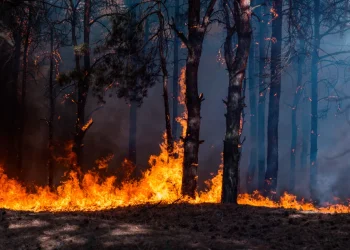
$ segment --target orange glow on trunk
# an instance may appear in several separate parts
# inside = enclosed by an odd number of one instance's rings
[[[174,145],[174,150],[178,155],[177,159],[168,155],[165,140],[160,145],[160,155],[151,155],[149,159],[150,169],[144,172],[139,180],[135,181],[128,180],[116,187],[116,177],[101,178],[96,172],[90,171],[83,176],[80,184],[77,173],[73,171],[66,173],[66,179],[52,192],[49,187],[35,187],[35,191],[30,192],[17,181],[9,178],[4,172],[3,168],[0,168],[0,208],[30,211],[48,211],[52,212],[61,211],[95,211],[140,204],[162,202],[167,205],[175,202],[204,203],[219,203],[221,198],[222,176],[222,164],[217,173],[212,179],[206,181],[207,190],[197,193],[195,199],[191,199],[181,196],[183,149],[183,144],[181,140]],[[275,208],[287,208],[324,213],[350,213],[350,206],[342,205],[331,205],[317,209],[313,204],[302,201],[297,201],[296,196],[285,193],[277,203],[263,196],[257,192],[251,194],[239,194],[238,203],[243,205],[260,206]],[[181,89],[179,100],[183,105],[185,100],[184,96],[185,90],[184,79],[186,70],[182,68],[179,82]],[[114,155],[110,155],[96,162],[98,169],[105,169]],[[186,109],[179,121],[183,126],[183,137],[186,130],[185,123],[187,115]],[[62,161],[70,164],[74,159],[74,155],[69,155],[65,158],[56,158],[57,161]],[[68,144],[66,150],[70,153],[72,144]],[[123,164],[128,165],[127,159]]]

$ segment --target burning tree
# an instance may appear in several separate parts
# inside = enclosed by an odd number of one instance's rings
[[[222,202],[227,203],[237,203],[239,179],[240,146],[241,124],[241,116],[244,105],[244,97],[242,97],[242,84],[245,77],[245,73],[248,60],[252,34],[251,23],[251,10],[250,1],[244,0],[239,1],[234,1],[233,7],[229,1],[223,1],[225,17],[226,38],[224,47],[225,49],[225,59],[229,76],[228,100],[225,103],[227,107],[226,122],[226,131],[224,143],[224,164],[222,190]],[[237,32],[238,42],[237,50],[235,56],[232,44],[232,38],[235,32]]]
[[[187,36],[177,28],[174,22],[170,24],[187,49],[186,70],[185,77],[186,93],[186,97],[185,101],[188,114],[187,121],[186,135],[183,139],[184,143],[184,153],[183,170],[182,191],[183,195],[194,197],[197,189],[198,169],[198,158],[199,146],[203,141],[199,140],[200,132],[200,122],[201,118],[200,113],[201,107],[201,103],[204,99],[203,94],[198,95],[198,72],[200,60],[202,52],[204,38],[211,20],[216,0],[211,0],[208,4],[203,16],[201,19],[201,14],[203,6],[202,0],[192,0],[188,2],[188,34]]]

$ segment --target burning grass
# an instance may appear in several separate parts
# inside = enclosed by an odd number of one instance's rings
[[[32,211],[36,212],[43,211],[57,212],[62,211],[99,211],[121,207],[140,205],[148,203],[158,204],[156,203],[171,204],[177,202],[182,202],[195,204],[206,203],[219,203],[221,198],[222,172],[222,166],[220,166],[217,175],[210,180],[206,181],[207,187],[205,191],[197,193],[195,199],[190,199],[181,196],[183,149],[183,141],[175,142],[174,149],[176,157],[170,157],[168,153],[164,135],[163,142],[160,146],[160,154],[150,156],[149,163],[150,169],[144,172],[141,178],[136,181],[125,181],[119,186],[115,185],[117,180],[115,176],[103,178],[96,172],[90,171],[84,175],[80,183],[77,173],[73,171],[66,173],[66,179],[52,192],[49,187],[36,187],[34,192],[30,192],[17,181],[9,178],[0,167],[0,208],[22,211]],[[315,207],[312,203],[297,200],[296,196],[285,193],[278,202],[272,201],[256,192],[252,194],[240,194],[237,202],[242,205],[259,206],[273,208],[283,208],[322,213],[350,213],[350,206],[338,204],[321,207]],[[71,148],[73,144],[71,143],[66,147],[68,158],[60,157],[56,159],[69,165],[75,162],[75,156],[72,152]],[[180,90],[179,102],[184,105],[185,86],[184,82],[185,72],[183,67],[179,80]],[[111,155],[96,162],[99,169],[107,168],[109,162],[113,156]],[[183,136],[186,131],[186,122],[182,119],[178,119],[183,128]],[[133,169],[129,162],[125,160],[123,169]],[[181,117],[186,118],[187,114],[186,109]],[[92,123],[91,119],[88,124]]]

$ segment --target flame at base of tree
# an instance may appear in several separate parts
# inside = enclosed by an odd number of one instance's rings
[[[9,179],[2,169],[0,169],[0,207],[6,209],[38,212],[43,211],[57,212],[62,211],[97,211],[133,205],[137,205],[162,202],[164,204],[171,204],[175,202],[186,202],[195,204],[202,203],[219,203],[221,198],[222,172],[222,166],[218,169],[218,174],[206,182],[207,188],[204,192],[198,192],[195,199],[186,198],[181,196],[182,164],[183,154],[182,143],[175,143],[175,150],[180,156],[176,158],[169,157],[164,143],[160,145],[161,151],[160,155],[150,157],[149,162],[151,168],[145,172],[140,180],[136,181],[126,181],[116,188],[116,177],[110,177],[103,179],[96,173],[91,171],[85,174],[80,184],[76,172],[71,172],[67,173],[67,180],[63,182],[54,192],[51,192],[49,187],[36,187],[34,192],[30,192],[18,182],[12,179]],[[264,207],[275,208],[297,209],[303,211],[312,211],[322,213],[350,213],[350,206],[337,204],[324,207],[316,207],[311,203],[297,200],[296,196],[286,193],[282,196],[278,202],[273,201],[261,195],[257,191],[252,194],[239,194],[238,203],[242,205],[260,206]]]
[[[0,167],[0,208],[27,211],[48,211],[52,212],[67,211],[97,211],[132,205],[161,202],[165,204],[171,204],[175,202],[202,203],[219,203],[221,199],[222,181],[222,164],[216,176],[204,183],[208,186],[205,191],[196,193],[195,199],[186,198],[181,195],[183,153],[183,141],[175,142],[174,149],[175,157],[168,155],[166,142],[164,133],[163,142],[160,146],[160,154],[156,156],[152,155],[149,160],[150,169],[144,172],[140,180],[129,180],[130,172],[133,168],[127,160],[122,163],[123,172],[126,180],[118,186],[116,176],[103,178],[96,172],[90,171],[84,175],[81,182],[79,182],[78,174],[73,171],[66,173],[66,179],[52,192],[49,187],[35,187],[35,192],[30,192],[16,180],[11,179],[4,173],[4,169]],[[239,194],[238,203],[242,205],[261,206],[265,207],[294,209],[324,213],[350,213],[350,206],[337,204],[319,208],[310,203],[297,200],[296,196],[286,193],[276,202],[262,196],[257,191],[252,194]],[[67,157],[56,157],[57,161],[71,165],[76,159],[71,149],[74,144],[70,143],[66,147]],[[185,68],[182,68],[179,83],[181,90],[179,100],[181,104],[185,104]],[[104,159],[96,161],[99,169],[105,169],[113,156],[109,155]],[[182,119],[178,119],[182,126],[182,136],[186,136],[186,123],[187,113],[185,108]]]

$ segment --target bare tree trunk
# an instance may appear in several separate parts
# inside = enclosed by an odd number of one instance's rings
[[[74,140],[74,144],[73,149],[76,154],[77,160],[77,165],[81,167],[82,161],[82,154],[83,140],[86,133],[89,127],[87,128],[85,127],[86,123],[85,116],[85,109],[89,88],[90,61],[90,26],[91,4],[91,0],[85,0],[84,7],[84,70],[83,74],[84,78],[78,81],[78,92],[77,109],[76,132]]]
[[[260,16],[261,20],[259,27],[259,58],[260,56],[259,65],[259,92],[257,121],[258,125],[257,137],[258,137],[257,147],[258,155],[258,189],[261,193],[264,187],[265,173],[266,152],[265,141],[265,117],[266,103],[265,105],[266,95],[265,97],[266,89],[265,70],[266,60],[265,43],[266,45],[265,37],[267,29],[266,23],[266,18],[263,17],[268,9],[264,6],[260,6]]]
[[[201,103],[203,99],[203,95],[198,96],[198,70],[202,51],[202,47],[204,38],[216,0],[211,0],[206,11],[206,12],[202,22],[200,17],[201,9],[201,0],[193,0],[188,2],[188,39],[184,37],[183,33],[177,32],[181,37],[188,49],[188,53],[186,63],[185,83],[186,87],[186,106],[188,113],[186,136],[184,139],[184,154],[183,169],[182,190],[182,194],[191,197],[195,197],[197,185],[198,157],[199,146],[201,142],[199,139],[200,131],[200,123],[201,117],[200,115]]]
[[[268,138],[267,161],[267,168],[265,178],[265,186],[264,190],[266,194],[270,195],[275,196],[277,187],[278,165],[278,136],[279,114],[279,108],[281,88],[281,69],[282,71],[281,62],[282,36],[282,0],[274,0],[273,2],[275,11],[280,15],[272,22],[272,35],[277,41],[271,45],[271,79],[269,99],[268,129]]]
[[[16,173],[14,174],[18,177],[20,173],[17,170],[18,152],[17,143],[16,138],[17,140],[18,124],[18,120],[20,111],[18,95],[18,91],[19,79],[21,55],[22,35],[21,37],[22,32],[21,27],[22,29],[22,21],[19,26],[19,30],[13,32],[14,44],[14,52],[12,70],[12,74],[11,81],[12,79],[11,88],[11,94],[12,100],[11,105],[13,108],[13,112],[10,112],[11,116],[11,123],[9,131],[10,135],[9,136],[9,145],[8,160],[6,161],[6,165],[11,167],[12,166]]]
[[[305,170],[307,167],[307,159],[309,151],[310,127],[310,116],[309,109],[306,107],[305,106],[309,104],[307,99],[307,103],[303,102],[303,105],[305,105],[302,109],[302,145],[300,159],[301,169]]]
[[[175,141],[178,137],[178,124],[177,120],[178,114],[178,104],[179,86],[178,82],[179,78],[179,39],[177,35],[175,35],[174,40],[174,59],[173,64],[174,62],[172,85],[173,83],[173,97],[172,95],[173,101],[173,105],[172,109],[173,113],[172,122],[172,134]],[[179,17],[179,0],[175,0],[175,25],[179,26],[178,25]]]
[[[247,177],[246,182],[247,188],[249,193],[253,192],[253,188],[252,184],[257,165],[257,105],[258,85],[256,80],[255,53],[255,48],[254,41],[252,41],[249,58],[249,90],[250,112],[250,147],[251,147],[249,164]],[[252,5],[255,6],[255,1],[252,1]]]
[[[310,148],[310,191],[311,197],[315,200],[316,196],[317,180],[317,157],[318,131],[318,70],[319,56],[318,51],[320,47],[320,0],[314,0],[314,36],[312,56],[311,81],[311,125]]]
[[[22,79],[21,98],[19,122],[19,131],[18,146],[18,150],[17,167],[20,179],[23,180],[23,153],[24,131],[25,126],[26,108],[26,101],[27,83],[28,61],[28,52],[30,44],[31,25],[32,23],[31,19],[32,17],[32,13],[30,9],[28,17],[28,24],[26,28],[26,31],[24,45],[23,59],[22,74]]]
[[[77,118],[75,124],[75,132],[72,150],[75,154],[76,156],[76,160],[71,166],[71,170],[75,170],[76,171],[78,167],[77,159],[80,158],[81,145],[82,143],[80,140],[79,134],[80,130],[79,131],[80,126],[80,122],[77,115]],[[77,21],[77,17],[76,8],[73,2],[73,0],[70,0],[70,6],[72,10],[72,21],[71,23],[72,41],[74,49],[75,49],[78,44],[77,40],[76,31]],[[80,64],[80,54],[75,51],[74,50],[75,55],[74,57],[75,59],[75,69],[76,73],[81,71]],[[76,102],[77,108],[78,110],[78,105]],[[78,83],[79,87],[80,83]],[[81,81],[80,79],[79,82]],[[77,87],[76,90],[78,89]]]
[[[290,180],[289,191],[293,193],[295,186],[295,179],[296,157],[296,151],[298,134],[297,117],[297,112],[300,101],[300,100],[302,93],[302,82],[303,78],[302,75],[302,71],[305,61],[305,42],[303,38],[299,38],[299,47],[298,68],[297,83],[296,90],[294,96],[292,110],[292,122],[291,127],[292,125],[291,132],[292,137],[291,140],[291,147],[290,152],[291,156],[290,169]]]
[[[226,131],[224,143],[224,161],[222,195],[222,203],[237,203],[237,199],[239,183],[239,165],[241,153],[239,148],[241,143],[240,140],[240,124],[241,116],[244,105],[244,99],[241,95],[242,91],[242,84],[245,76],[245,72],[251,43],[251,17],[250,0],[239,0],[234,2],[234,18],[238,39],[238,45],[236,55],[234,58],[232,44],[233,27],[231,27],[229,16],[230,10],[228,1],[224,1],[224,5],[226,20],[226,24],[227,34],[225,42],[225,59],[229,73],[229,83],[227,104],[226,125]]]
[[[55,104],[54,88],[53,84],[54,62],[53,56],[54,50],[54,39],[53,28],[51,28],[50,37],[50,59],[49,80],[49,100],[50,104],[49,117],[48,124],[49,130],[48,143],[49,153],[49,157],[47,165],[48,177],[48,183],[47,183],[51,190],[53,187],[53,181],[54,163],[53,150],[54,150],[53,146],[54,126]]]
[[[129,157],[128,157],[131,162],[136,165],[137,156],[136,151],[136,143],[137,123],[137,102],[133,101],[132,100],[130,104],[129,129]]]
[[[161,13],[161,6],[159,2],[158,4],[158,16],[160,28],[159,39],[159,50],[161,63],[161,67],[163,75],[163,95],[165,114],[166,133],[167,137],[167,150],[169,155],[171,155],[173,151],[173,137],[171,127],[170,109],[169,107],[168,86],[168,74],[166,58],[166,52],[164,47],[167,47],[167,45],[164,38],[165,28],[164,21],[163,17]]]

